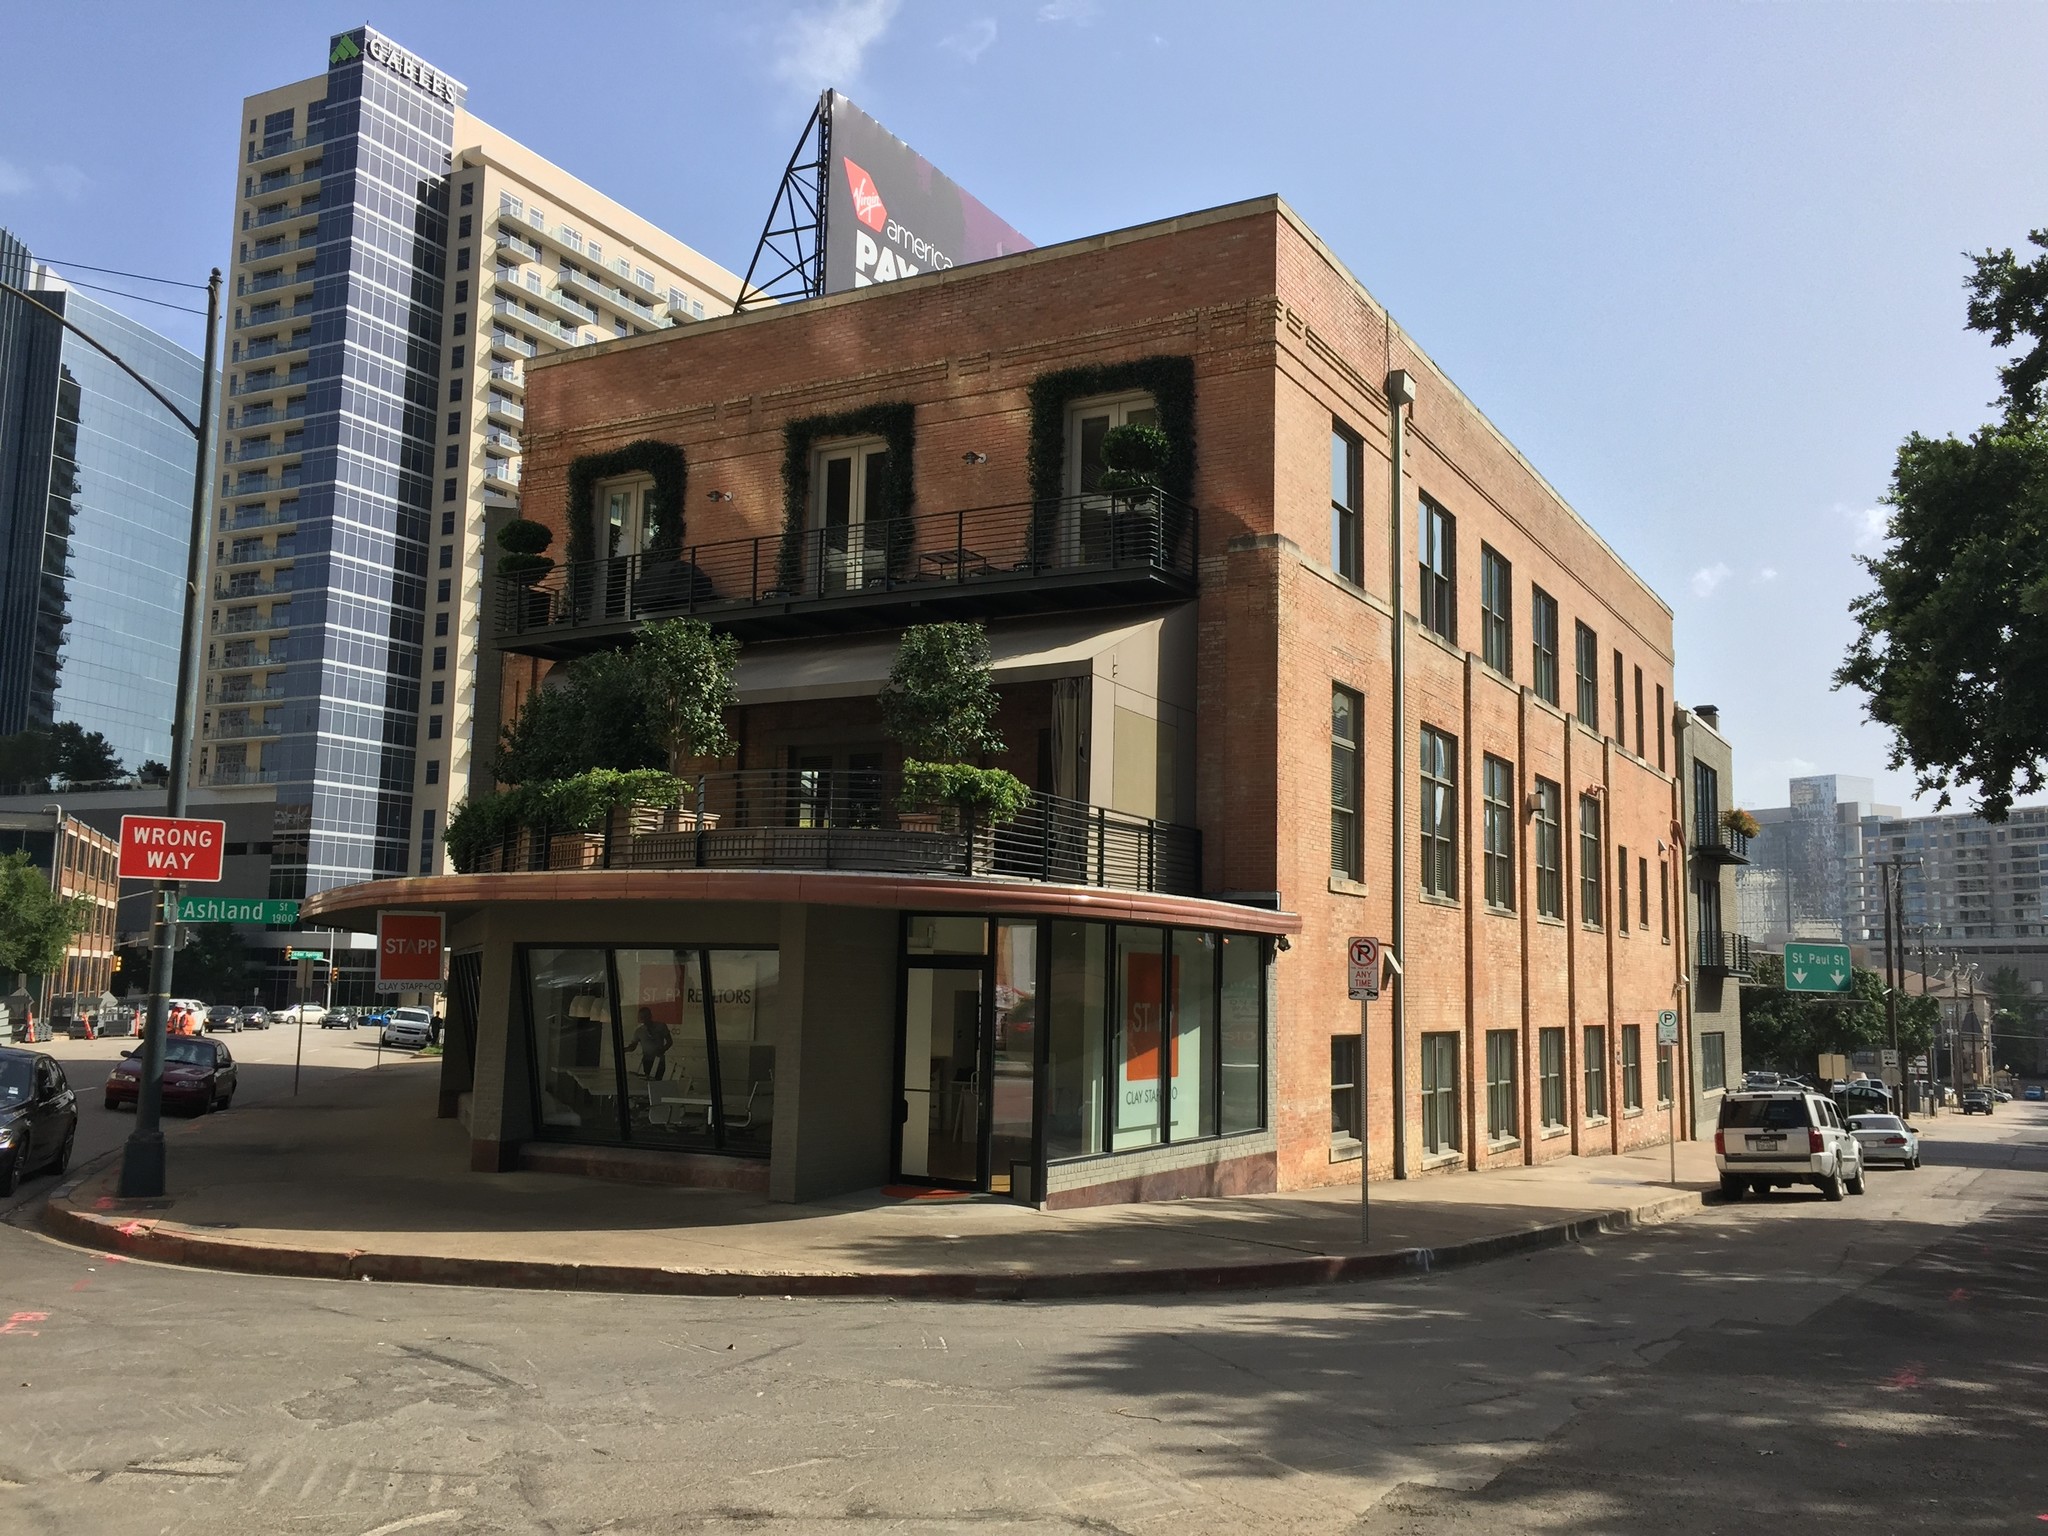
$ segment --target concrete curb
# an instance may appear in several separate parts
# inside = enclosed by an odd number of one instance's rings
[[[209,1234],[136,1212],[81,1209],[73,1200],[84,1180],[76,1178],[47,1197],[40,1224],[49,1235],[83,1247],[172,1265],[291,1277],[484,1287],[712,1297],[786,1296],[966,1300],[1029,1300],[1187,1293],[1322,1285],[1430,1272],[1573,1244],[1691,1214],[1709,1202],[1702,1191],[1675,1192],[1637,1205],[1436,1247],[1350,1255],[1310,1255],[1245,1263],[1040,1273],[945,1271],[740,1272],[635,1265],[452,1257],[361,1249],[322,1249],[259,1243]]]

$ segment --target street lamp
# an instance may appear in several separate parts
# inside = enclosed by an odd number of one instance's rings
[[[210,455],[222,274],[216,267],[210,273],[200,400],[197,423],[110,348],[59,312],[12,284],[0,283],[0,290],[41,311],[113,362],[177,419],[195,438],[195,466],[181,646],[172,733],[166,813],[173,818],[184,816],[190,767],[191,712],[202,609],[201,584],[212,477]],[[165,1192],[165,1154],[161,1123],[162,1078],[168,1005],[177,928],[177,882],[159,882],[150,978],[151,1003],[142,1044],[135,1127],[124,1148],[119,1194],[126,1198],[156,1198]]]

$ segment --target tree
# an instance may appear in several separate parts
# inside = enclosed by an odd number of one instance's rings
[[[1949,806],[1954,790],[1971,787],[1980,814],[2002,821],[2015,796],[2041,789],[2048,764],[2048,560],[2048,423],[2043,420],[2043,393],[2048,384],[2048,254],[2023,264],[2010,249],[1974,257],[1966,323],[2004,347],[2026,339],[2032,346],[2001,368],[2003,420],[1963,439],[1910,436],[1900,448],[1888,492],[1890,548],[1865,563],[1875,587],[1850,605],[1860,630],[1834,680],[1867,694],[1867,715],[1891,733],[1890,765],[1914,771],[1919,792],[1937,794],[1937,808]],[[2036,230],[2031,242],[2048,253],[2048,230]]]
[[[680,775],[689,760],[730,756],[736,747],[726,722],[726,712],[738,703],[733,674],[740,650],[739,641],[728,635],[717,635],[701,620],[678,618],[651,623],[643,628],[629,657],[653,731],[662,744],[669,772]]]
[[[65,780],[74,784],[95,783],[122,777],[124,769],[111,743],[99,732],[86,730],[72,722],[58,722],[51,730],[56,752],[56,771]]]
[[[995,688],[986,629],[974,623],[943,623],[910,627],[903,632],[889,678],[881,691],[880,704],[885,727],[909,758],[944,763],[965,763],[982,753],[1003,750],[1004,743],[994,724],[1001,700]]]
[[[240,1001],[251,993],[250,956],[246,942],[230,927],[223,924],[203,924],[187,928],[188,940],[176,953],[172,969],[177,994],[221,1001]]]
[[[1868,969],[1852,968],[1852,989],[1849,995],[1796,993],[1785,990],[1782,956],[1764,954],[1756,956],[1754,979],[1740,990],[1743,1053],[1745,1062],[1786,1071],[1811,1072],[1819,1054],[1889,1048],[1892,1042],[1881,975]],[[1903,1056],[1926,1050],[1932,1041],[1939,1004],[1933,998],[1901,994],[1898,1007],[1899,1045]]]
[[[505,730],[495,771],[500,781],[514,785],[566,779],[596,767],[625,771],[666,765],[666,747],[644,693],[644,678],[630,651],[600,652],[571,663],[556,680],[530,695],[512,724]]]
[[[71,941],[85,926],[88,904],[81,898],[63,898],[51,889],[48,875],[36,867],[26,852],[17,850],[0,859],[0,971],[14,971],[26,982],[58,970]]]

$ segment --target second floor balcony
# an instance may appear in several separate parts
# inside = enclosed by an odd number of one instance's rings
[[[892,627],[941,619],[977,619],[1182,599],[1194,595],[1197,578],[1197,518],[1193,508],[1161,496],[1135,502],[1099,494],[895,519],[886,524],[824,528],[567,564],[531,584],[500,578],[494,597],[496,641],[503,650],[560,658],[618,644],[648,620],[688,614],[751,639]]]
[[[1699,816],[1694,818],[1693,833],[1693,853],[1695,858],[1703,862],[1745,865],[1749,863],[1748,851],[1750,839],[1743,832],[1727,826],[1717,818]]]
[[[1750,940],[1742,934],[1706,931],[1698,934],[1694,958],[1695,969],[1703,975],[1716,975],[1739,981],[1752,979],[1754,972]]]

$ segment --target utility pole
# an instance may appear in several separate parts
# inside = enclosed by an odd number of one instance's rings
[[[1390,469],[1388,521],[1391,621],[1392,836],[1390,946],[1395,965],[1390,1015],[1393,1122],[1393,1177],[1407,1178],[1405,975],[1398,969],[1406,963],[1405,930],[1408,883],[1406,851],[1411,829],[1408,820],[1405,693],[1404,410],[1416,400],[1415,382],[1405,369],[1390,371],[1385,384],[1390,413]],[[1370,1171],[1361,1167],[1362,1180]]]

